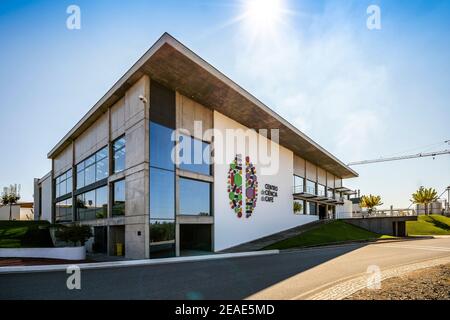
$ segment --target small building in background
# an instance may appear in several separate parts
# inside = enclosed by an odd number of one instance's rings
[[[0,205],[0,221],[5,221],[10,220],[10,211],[11,213],[11,220],[15,220],[16,221],[21,220],[25,221],[26,220],[34,220],[34,217],[33,202],[23,202],[10,206],[9,205],[3,206]]]

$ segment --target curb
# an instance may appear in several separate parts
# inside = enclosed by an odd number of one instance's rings
[[[280,250],[267,250],[263,251],[256,251],[237,253],[216,254],[199,256],[166,258],[149,260],[151,259],[139,260],[117,261],[108,262],[88,263],[73,264],[51,265],[27,266],[0,267],[0,274],[24,273],[33,272],[45,272],[66,271],[69,266],[77,266],[82,270],[129,267],[134,266],[145,266],[169,264],[189,262],[198,262],[203,261],[225,259],[245,257],[259,256],[279,254]]]

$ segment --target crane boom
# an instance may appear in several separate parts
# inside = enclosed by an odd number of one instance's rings
[[[368,160],[353,162],[349,163],[348,166],[360,165],[373,163],[384,162],[401,160],[417,158],[430,157],[434,157],[440,155],[450,154],[450,150],[445,150],[441,151],[432,152],[424,153],[420,153],[411,155],[399,156],[395,157],[383,158]]]

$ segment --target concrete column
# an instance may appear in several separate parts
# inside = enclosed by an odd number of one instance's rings
[[[125,127],[126,149],[126,160],[125,181],[126,185],[125,224],[125,248],[126,258],[131,259],[140,259],[149,258],[149,108],[150,80],[148,76],[144,76],[139,80],[125,93]],[[145,103],[138,98],[142,95],[148,99]]]

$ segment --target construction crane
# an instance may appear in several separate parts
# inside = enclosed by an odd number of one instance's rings
[[[348,166],[360,165],[373,163],[384,162],[402,160],[417,158],[431,157],[435,157],[441,155],[450,154],[450,150],[445,150],[441,151],[431,152],[425,153],[421,153],[409,155],[401,156],[386,158],[381,158],[369,160],[359,161],[349,163]]]
[[[347,165],[349,166],[362,165],[367,164],[385,162],[402,160],[418,158],[433,157],[433,160],[437,156],[448,154],[450,154],[450,150],[446,150],[430,152],[426,152],[408,155],[391,157],[384,157],[376,159],[367,160],[352,162]],[[450,186],[448,186],[442,193],[438,198],[441,198],[444,193],[447,192],[448,196],[445,210],[450,213]],[[450,144],[450,140],[446,140],[443,144]],[[412,204],[407,208],[409,209]]]
[[[348,166],[362,165],[367,164],[383,162],[402,160],[418,158],[433,157],[433,158],[440,155],[450,154],[450,150],[448,148],[447,150],[430,152],[413,154],[409,155],[400,156],[392,157],[384,157],[376,159],[367,160],[359,161],[348,163]],[[443,143],[450,143],[450,140],[448,140]]]

